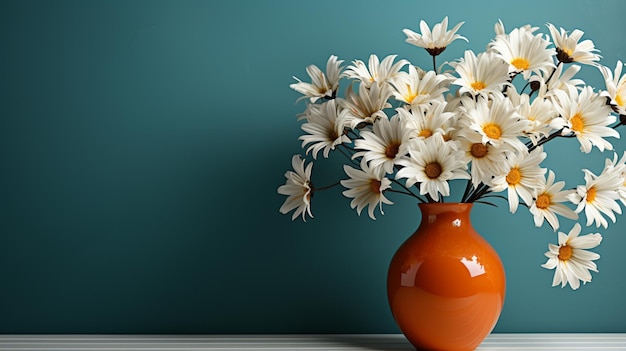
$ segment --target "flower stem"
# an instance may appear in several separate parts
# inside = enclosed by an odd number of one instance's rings
[[[470,192],[473,188],[473,187],[471,179],[468,179],[466,185],[464,192],[461,198],[461,202],[468,202],[466,201]]]
[[[334,183],[326,186],[320,187],[313,187],[312,191],[314,192],[326,190],[336,186],[340,185],[340,181],[338,181]]]
[[[413,192],[403,184],[397,180],[395,179],[391,179],[392,182],[402,187],[406,192],[397,191],[393,191],[396,192],[406,194],[416,198],[421,203],[423,203],[428,202],[421,197]],[[390,191],[393,189],[387,189]]]
[[[408,191],[404,191],[392,189],[386,189],[385,192],[389,192],[396,193],[400,194],[407,195],[417,198],[420,202],[425,202],[413,193]]]
[[[490,192],[490,187],[483,183],[480,183],[467,197],[461,202],[466,202],[470,203],[474,202],[478,200]]]
[[[337,148],[353,165],[358,166],[359,164],[358,162],[353,159],[349,153],[354,152],[354,149],[344,144],[339,144],[344,148]]]
[[[561,129],[555,132],[554,132],[547,137],[544,137],[537,142],[537,144],[535,144],[527,145],[529,154],[531,152],[538,147],[558,137],[561,137],[570,138],[575,136],[573,134],[567,135],[563,135],[561,134],[563,129]]]
[[[548,79],[543,83],[547,85],[549,81],[550,81],[557,70],[559,66],[562,62],[560,61],[558,61],[557,64],[552,72],[548,78]]]

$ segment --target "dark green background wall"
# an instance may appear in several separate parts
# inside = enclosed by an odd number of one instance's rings
[[[275,192],[290,166],[291,155],[299,152],[296,93],[288,88],[293,76],[306,77],[304,68],[312,63],[322,66],[331,53],[347,61],[396,53],[426,67],[430,61],[421,51],[405,43],[402,28],[417,29],[420,18],[432,24],[449,15],[451,24],[467,21],[460,31],[471,43],[457,42],[445,52],[445,60],[457,59],[465,48],[481,51],[492,36],[494,22],[502,18],[508,30],[529,23],[544,28],[547,21],[571,30],[579,27],[596,43],[609,67],[626,58],[624,41],[626,1],[524,1],[514,5],[501,1],[466,2],[378,1],[110,1],[0,1],[0,333],[398,333],[387,306],[384,283],[387,265],[395,250],[420,220],[415,204],[399,197],[376,222],[356,215],[338,189],[315,196],[313,210],[315,218],[303,224],[277,212],[284,198]],[[506,304],[496,332],[626,332],[625,280],[626,220],[602,230],[600,273],[578,291],[550,287],[553,272],[541,268],[548,243],[557,239],[548,227],[534,228],[531,215],[522,210],[512,216],[503,202],[499,208],[475,207],[475,225],[500,253],[507,269],[508,287]],[[605,153],[581,157],[573,139],[556,144],[546,163],[572,186],[582,181],[579,160],[599,171]],[[332,161],[315,163],[317,181],[330,183],[340,165]],[[602,87],[599,73],[586,67],[590,82]],[[623,139],[615,143],[617,150],[626,150]]]

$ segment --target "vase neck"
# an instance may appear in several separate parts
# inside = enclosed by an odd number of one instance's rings
[[[455,227],[459,227],[467,225],[471,225],[470,218],[470,214],[473,204],[471,203],[422,203],[418,205],[422,214],[422,219],[421,221],[422,225],[428,225],[436,223],[442,224],[446,223]]]

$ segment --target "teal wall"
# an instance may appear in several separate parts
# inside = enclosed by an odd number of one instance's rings
[[[398,333],[386,303],[385,270],[394,251],[420,220],[416,206],[407,199],[392,197],[396,203],[375,221],[356,215],[337,188],[315,196],[312,221],[293,221],[277,212],[284,198],[276,193],[293,154],[300,152],[297,94],[289,88],[293,75],[304,78],[307,64],[324,65],[330,53],[347,60],[394,53],[426,66],[429,61],[422,51],[405,43],[402,28],[417,29],[420,18],[432,24],[449,15],[451,24],[466,20],[461,32],[471,43],[456,41],[443,56],[453,61],[466,49],[482,50],[493,34],[493,24],[501,18],[508,29],[530,23],[546,31],[544,23],[584,30],[602,52],[603,62],[613,68],[618,58],[625,60],[626,2],[585,0],[504,2],[430,1],[223,1],[0,1],[0,333]],[[473,213],[475,225],[501,254],[507,271],[508,287],[506,304],[496,332],[626,332],[625,266],[626,220],[605,229],[598,275],[579,291],[550,287],[553,272],[541,268],[548,243],[557,239],[548,227],[536,229],[528,212],[510,215],[504,202],[497,208],[477,205]],[[572,186],[583,179],[578,160],[585,159],[590,168],[599,169],[604,155],[580,156],[575,140],[563,140],[545,162]],[[340,164],[332,160],[314,165],[319,183],[330,183]],[[599,73],[587,68],[591,83],[601,86]],[[617,150],[626,150],[624,139],[615,143]]]

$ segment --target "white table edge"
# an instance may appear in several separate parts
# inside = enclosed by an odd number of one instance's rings
[[[139,334],[128,335],[118,334],[0,334],[0,350],[23,351],[140,351],[211,351],[222,350],[237,351],[304,350],[311,351],[334,350],[359,351],[392,350],[414,350],[402,334],[223,334],[203,335],[185,334],[181,335]],[[590,351],[626,351],[626,333],[510,333],[502,334],[496,333],[488,336],[476,351],[523,351],[571,350]]]

